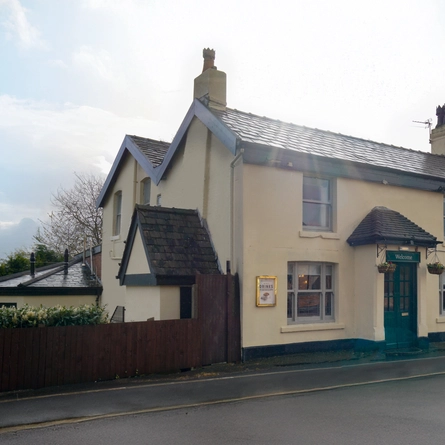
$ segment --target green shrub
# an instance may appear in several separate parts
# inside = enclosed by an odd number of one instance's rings
[[[0,302],[0,328],[21,328],[43,326],[63,326],[86,325],[95,325],[108,323],[108,316],[105,308],[97,305],[84,305],[77,307],[72,306],[68,307],[58,305],[56,306],[47,308],[43,306],[35,307],[26,305],[21,308],[16,308],[1,306]]]

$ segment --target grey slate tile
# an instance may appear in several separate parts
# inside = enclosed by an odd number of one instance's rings
[[[189,276],[199,273],[204,274],[220,274],[218,263],[207,230],[202,226],[199,215],[195,210],[180,209],[160,207],[137,205],[135,209],[135,216],[139,221],[142,227],[143,241],[145,243],[152,271],[156,275]],[[155,221],[155,224],[147,224],[148,221]]]
[[[347,241],[351,246],[355,246],[369,244],[393,244],[397,245],[410,244],[417,246],[430,247],[435,247],[438,243],[437,238],[398,212],[394,211],[382,206],[377,206],[372,209],[359,224],[350,236]]]
[[[283,122],[228,108],[224,111],[211,110],[219,119],[243,141],[266,146],[280,148],[340,160],[349,161],[365,165],[381,167],[437,178],[445,178],[445,156],[437,155],[359,138]]]

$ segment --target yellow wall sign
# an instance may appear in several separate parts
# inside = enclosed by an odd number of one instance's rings
[[[257,283],[256,298],[256,306],[261,307],[274,306],[276,305],[277,287],[277,276],[257,276],[256,279]]]

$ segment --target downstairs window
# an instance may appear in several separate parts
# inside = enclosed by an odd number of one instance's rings
[[[331,263],[295,262],[289,262],[288,267],[287,312],[288,323],[315,322],[334,321],[334,286],[333,271],[334,267]]]

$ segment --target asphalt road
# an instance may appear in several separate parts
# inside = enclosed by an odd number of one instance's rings
[[[247,399],[223,404],[197,405],[193,407],[69,423],[34,429],[30,429],[0,434],[1,445],[29,444],[37,445],[58,444],[62,445],[143,444],[273,444],[314,444],[345,445],[352,444],[369,445],[373,444],[434,445],[442,443],[445,430],[443,415],[445,408],[445,375],[429,376],[363,385],[339,387],[335,389],[263,398]]]
[[[129,386],[89,387],[76,392],[51,392],[39,397],[25,397],[17,392],[16,398],[6,397],[0,399],[0,442],[3,442],[3,434],[9,431],[16,431],[36,426],[46,426],[69,422],[73,423],[93,419],[102,419],[115,417],[193,408],[218,404],[226,404],[238,401],[253,401],[259,399],[287,395],[299,395],[331,389],[389,381],[410,380],[424,376],[445,375],[445,357],[439,357],[389,362],[379,362],[354,365],[348,363],[344,366],[320,367],[311,369],[291,368],[283,368],[279,371],[261,372],[220,376],[212,378],[186,380],[178,379],[158,383],[148,382]]]

